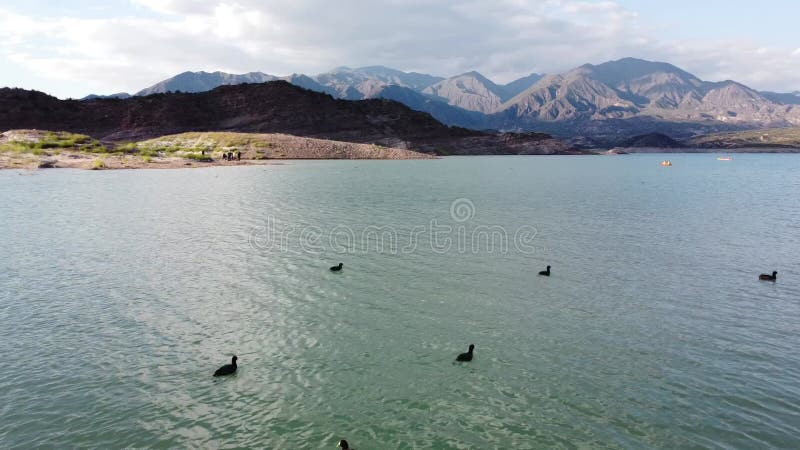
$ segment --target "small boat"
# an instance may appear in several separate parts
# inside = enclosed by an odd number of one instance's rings
[[[671,161],[667,160],[665,160],[660,163],[662,167],[663,166],[672,166],[672,165]]]
[[[722,161],[730,161],[733,159],[732,156],[728,155],[722,155],[717,157],[717,160]]]

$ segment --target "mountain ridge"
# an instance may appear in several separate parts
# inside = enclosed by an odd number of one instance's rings
[[[203,71],[195,72],[186,71],[172,77],[140,91],[135,94],[135,96],[145,96],[157,93],[174,92],[187,92],[191,93],[208,91],[222,85],[230,85],[248,83],[262,83],[276,80],[278,77],[261,72],[250,72],[242,74],[231,74],[219,71],[211,72],[207,72]]]
[[[210,86],[282,79],[299,86],[346,100],[360,100],[374,98],[391,98],[419,111],[426,112],[445,124],[476,129],[493,129],[511,131],[545,131],[566,138],[581,135],[611,145],[634,136],[655,132],[666,132],[679,139],[705,133],[798,125],[800,121],[800,92],[788,93],[759,92],[735,81],[705,81],[669,63],[632,58],[624,58],[597,64],[586,64],[559,74],[540,75],[535,73],[503,85],[495,83],[478,72],[472,71],[447,78],[413,72],[405,72],[383,66],[342,67],[314,76],[298,74],[282,77],[256,72],[238,75],[221,72],[185,72],[143,90],[139,94],[176,91],[197,92]]]

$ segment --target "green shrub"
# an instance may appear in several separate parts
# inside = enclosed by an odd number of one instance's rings
[[[35,148],[38,149],[59,148],[63,147],[59,141],[40,141],[39,143],[35,144]]]
[[[99,158],[94,161],[92,166],[92,170],[96,170],[103,169],[106,167],[104,158]]]
[[[45,134],[44,138],[39,141],[36,147],[41,148],[70,148],[75,147],[80,144],[84,144],[94,142],[89,136],[64,132],[49,132]]]
[[[0,144],[0,152],[8,152],[25,153],[30,152],[31,148],[30,146],[26,145],[26,143],[14,141],[15,142],[11,142]]]
[[[136,143],[123,143],[125,144],[120,144],[115,147],[115,151],[116,150],[123,153],[135,153],[139,152],[139,149]]]
[[[83,150],[95,153],[106,153],[110,150],[98,141],[93,140],[88,143],[80,145],[80,150]]]
[[[155,157],[160,156],[158,150],[153,148],[140,148],[139,152],[141,156],[146,156]]]

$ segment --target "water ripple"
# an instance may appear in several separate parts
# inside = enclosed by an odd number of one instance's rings
[[[797,315],[800,310],[798,251],[798,158],[788,155],[743,156],[723,169],[699,155],[675,155],[676,171],[660,171],[657,155],[625,158],[452,158],[434,162],[299,162],[285,166],[167,171],[102,172],[54,171],[33,178],[0,174],[0,227],[15,238],[0,245],[0,352],[7,358],[0,384],[0,447],[331,448],[345,437],[359,449],[582,448],[797,448],[800,444],[800,401]],[[481,224],[537,227],[537,253],[437,253],[423,246],[410,254],[306,252],[293,241],[284,249],[253,249],[249,244],[250,232],[270,217],[283,226],[396,226],[405,233],[433,218],[448,220],[451,201],[469,197]],[[211,378],[212,371],[238,353],[240,370],[226,379]],[[453,358],[475,342],[476,359],[471,364],[453,364]],[[757,272],[779,269],[778,283],[758,282]],[[550,280],[533,275],[549,263],[555,268]],[[326,270],[338,260],[346,264],[341,274]],[[768,195],[777,196],[771,205],[756,200]]]

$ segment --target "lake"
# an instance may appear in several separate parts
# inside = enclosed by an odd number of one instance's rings
[[[485,157],[453,157],[430,161],[298,161],[266,166],[173,170],[0,172],[0,356],[0,448],[160,448],[181,447],[333,449],[342,437],[357,449],[586,448],[799,448],[800,432],[800,155],[735,155],[734,161],[717,161],[713,154],[670,154],[673,167],[660,167],[664,155]],[[239,372],[223,379],[210,375],[238,354]],[[455,365],[454,358],[475,343],[475,359]],[[777,283],[758,281],[758,274],[778,270]],[[327,269],[341,261],[345,268],[338,274]],[[551,264],[550,278],[536,275]]]

